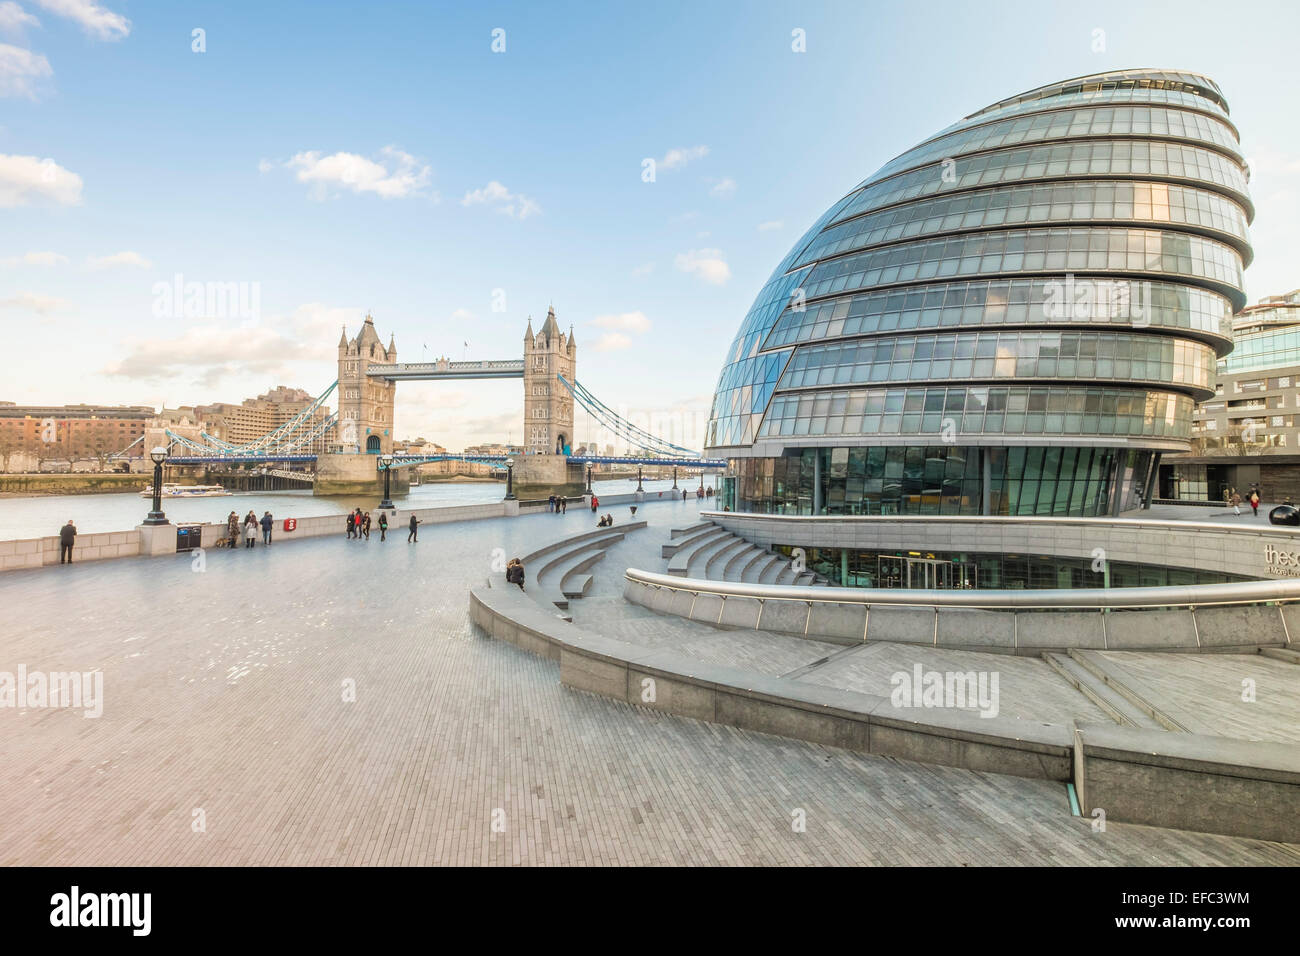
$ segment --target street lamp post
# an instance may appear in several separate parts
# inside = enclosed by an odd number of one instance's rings
[[[642,466],[638,465],[638,486],[636,490],[639,492],[643,491],[642,482]]]
[[[586,490],[588,494],[592,493],[592,481],[593,467],[589,462],[587,470],[587,485]]]
[[[672,471],[673,482],[672,489],[674,490],[678,490],[677,479],[677,469],[674,465]]]
[[[513,491],[513,472],[514,458],[507,458],[505,462],[507,469],[507,486],[505,500],[515,500],[516,497]]]
[[[701,468],[700,475],[700,489],[701,493],[704,489],[704,470],[705,469]]]
[[[162,446],[157,446],[151,450],[150,457],[154,464],[153,495],[151,510],[143,523],[147,525],[164,525],[169,523],[162,509],[161,503],[163,468],[163,464],[169,456],[167,448]]]
[[[384,490],[383,499],[379,506],[381,510],[387,509],[392,511],[395,507],[391,500],[391,467],[394,459],[392,454],[385,454],[380,456],[380,461],[384,476]]]

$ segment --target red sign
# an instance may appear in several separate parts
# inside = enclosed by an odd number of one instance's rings
[[[287,532],[295,531],[297,522],[295,518],[285,518],[283,524],[283,530]]]

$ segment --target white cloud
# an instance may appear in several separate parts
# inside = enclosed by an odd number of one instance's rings
[[[699,249],[680,254],[675,257],[675,264],[677,269],[694,275],[710,284],[723,285],[731,278],[731,271],[723,256],[722,250],[716,249]]]
[[[275,164],[268,160],[263,159],[258,162],[258,170],[260,174],[265,174],[271,171],[275,168]]]
[[[81,177],[65,169],[50,159],[42,159],[32,156],[0,154],[0,208],[24,205],[33,199],[46,199],[62,205],[80,204],[83,182]]]
[[[640,277],[650,275],[654,270],[656,265],[652,262],[648,262],[636,267],[633,269],[631,274],[635,277]]]
[[[736,182],[731,177],[725,177],[710,188],[710,195],[716,198],[731,198],[735,193],[737,186]]]
[[[542,212],[540,205],[533,200],[519,193],[512,193],[500,182],[492,180],[485,187],[467,192],[461,202],[463,206],[484,204],[507,216],[516,217],[521,220]]]
[[[757,229],[761,232],[766,232],[778,230],[784,227],[784,222],[780,220],[776,220],[772,221],[766,221],[758,225]]]
[[[60,254],[50,251],[42,251],[40,252],[30,252],[18,257],[11,257],[0,259],[0,266],[11,267],[23,265],[46,266],[53,266],[66,263],[70,260]]]
[[[128,19],[101,6],[93,0],[34,0],[37,4],[49,12],[72,20],[79,24],[86,33],[98,39],[113,41],[122,39],[130,33],[131,24]]]
[[[615,314],[606,314],[595,317],[590,323],[596,327],[631,332],[639,334],[649,331],[652,323],[642,311]]]
[[[33,15],[28,13],[17,3],[12,0],[5,0],[0,3],[0,34],[18,37],[23,36],[27,27],[40,27],[40,21]]]
[[[693,161],[705,157],[709,152],[709,147],[705,145],[691,147],[670,149],[657,163],[659,169],[669,170],[680,168]]]
[[[603,352],[621,350],[626,349],[632,346],[632,340],[627,336],[621,333],[614,332],[603,334],[593,347],[596,352]]]
[[[416,158],[391,145],[381,150],[379,161],[353,153],[339,152],[326,156],[317,151],[300,152],[282,164],[295,172],[298,181],[309,185],[311,198],[319,200],[327,199],[334,189],[346,189],[358,194],[372,193],[385,199],[404,198],[420,195],[431,179],[432,171],[430,166],[420,163]],[[272,167],[264,159],[259,165],[259,170],[266,172]],[[437,202],[437,194],[430,196]]]
[[[89,266],[94,269],[100,269],[126,266],[148,268],[153,264],[135,251],[126,250],[111,255],[100,257],[92,257],[88,259]]]
[[[450,319],[454,321],[464,321],[473,320],[475,317],[473,312],[464,308],[459,308],[451,312]]]
[[[14,96],[35,99],[37,82],[54,74],[46,57],[12,45],[0,43],[0,97]]]
[[[31,311],[43,315],[70,308],[71,304],[65,300],[36,293],[24,292],[10,298],[0,301],[0,308],[11,308],[26,311]]]
[[[355,335],[358,309],[329,307],[319,303],[307,303],[287,315],[273,315],[259,325],[234,326],[229,323],[212,323],[190,327],[180,335],[169,339],[149,338],[127,340],[127,355],[103,369],[108,375],[132,379],[156,381],[177,378],[211,388],[225,379],[261,375],[294,378],[317,373],[313,365],[319,362],[332,379],[340,327],[350,323]]]

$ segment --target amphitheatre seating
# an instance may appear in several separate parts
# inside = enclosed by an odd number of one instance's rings
[[[824,586],[827,581],[811,571],[795,572],[792,560],[753,544],[746,539],[710,522],[704,522],[670,531],[670,541],[662,546],[661,555],[668,559],[667,574],[692,578],[747,583],[774,583],[804,586]]]
[[[527,576],[526,593],[548,610],[560,610],[559,616],[566,620],[572,619],[568,613],[569,601],[583,596],[591,586],[592,576],[586,572],[604,558],[607,549],[623,539],[627,532],[646,527],[647,522],[642,520],[575,535],[550,543],[521,557]],[[495,576],[491,583],[495,587],[505,587],[504,574]]]

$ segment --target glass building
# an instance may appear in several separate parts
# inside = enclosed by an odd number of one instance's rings
[[[1233,321],[1234,350],[1218,362],[1214,396],[1193,410],[1191,454],[1166,458],[1160,467],[1159,497],[1187,501],[1220,501],[1235,491],[1243,497],[1256,488],[1267,504],[1300,500],[1300,289],[1285,294],[1268,297],[1241,310]]]
[[[720,503],[731,510],[791,514],[882,514],[1103,515],[1147,504],[1162,454],[1189,450],[1194,403],[1213,397],[1216,362],[1232,350],[1231,316],[1245,304],[1241,276],[1252,255],[1246,229],[1253,215],[1244,162],[1225,99],[1211,79],[1187,73],[1142,70],[1100,74],[1045,86],[985,107],[894,159],[830,207],[795,245],[762,288],[725,356],[706,436],[707,454],[729,459]]]

